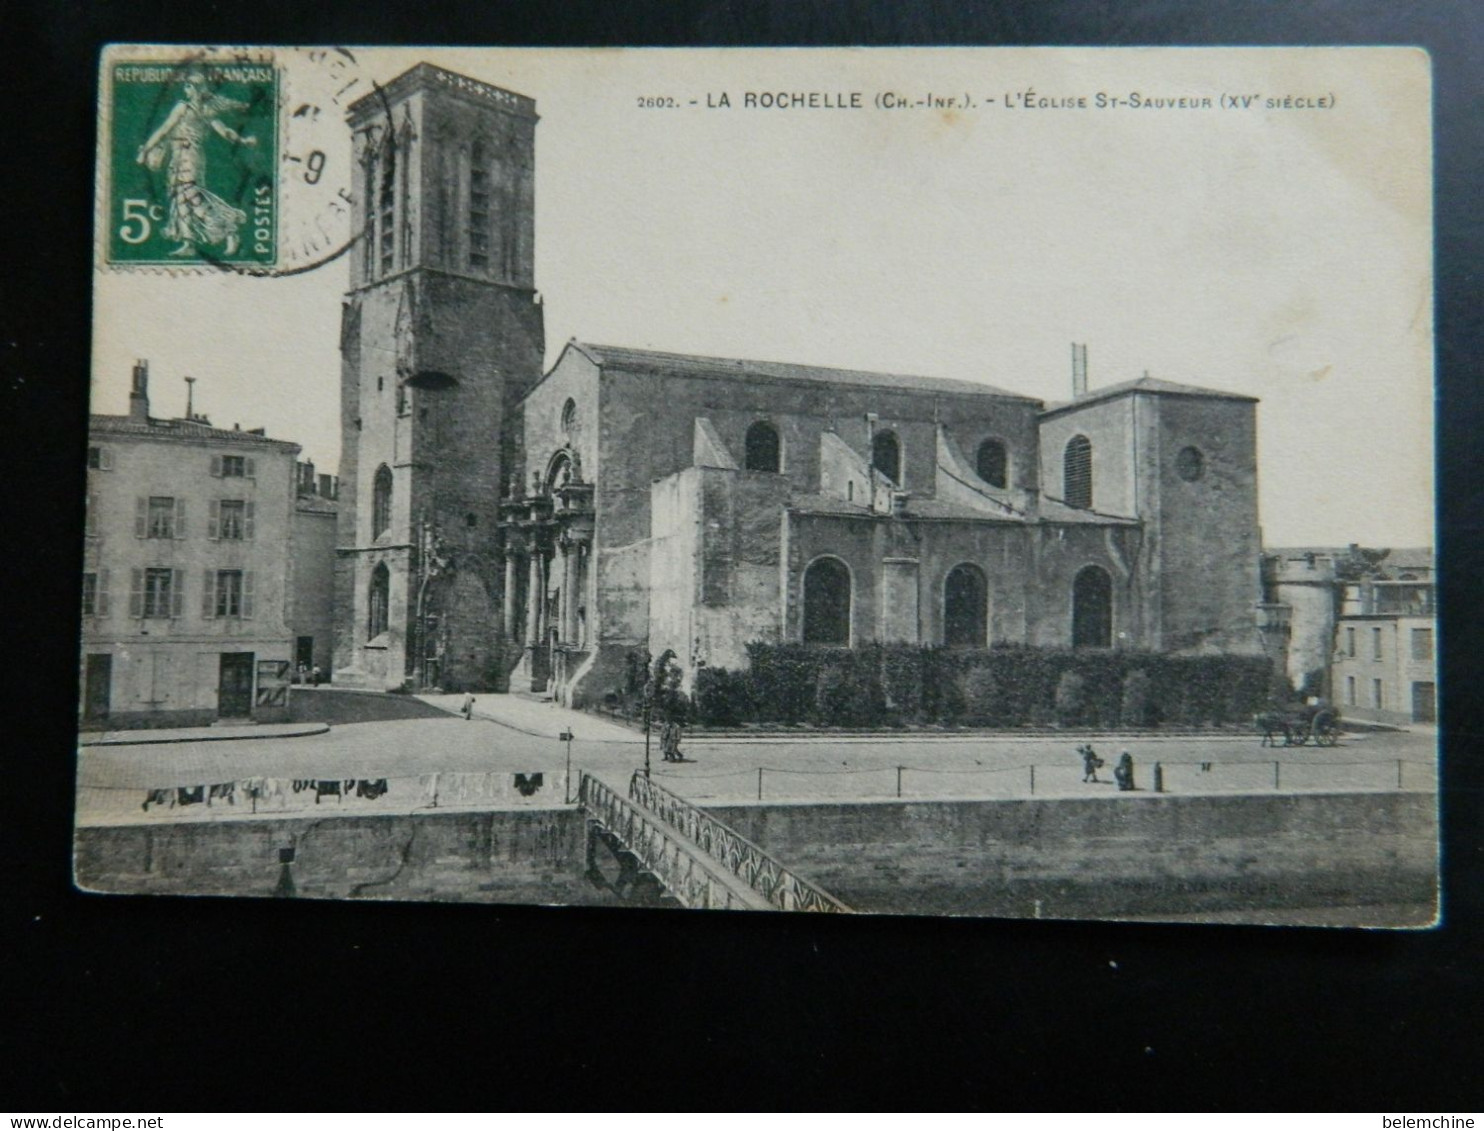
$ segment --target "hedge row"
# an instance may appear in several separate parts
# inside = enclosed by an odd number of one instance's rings
[[[1182,656],[1126,651],[1091,652],[1012,645],[976,650],[896,645],[850,650],[760,643],[749,645],[750,669],[744,673],[703,666],[696,675],[693,706],[698,722],[715,726],[734,726],[751,722],[863,727],[910,723],[1010,726],[1033,725],[1155,727],[1165,724],[1206,726],[1245,721],[1274,701],[1287,700],[1290,691],[1267,658],[1246,656]]]

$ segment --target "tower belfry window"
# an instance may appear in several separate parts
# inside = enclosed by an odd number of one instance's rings
[[[469,184],[467,230],[468,264],[470,268],[481,271],[487,270],[489,265],[490,217],[490,172],[486,147],[482,141],[475,141],[471,151],[470,178]]]
[[[1071,507],[1081,509],[1091,509],[1093,504],[1092,447],[1088,438],[1078,434],[1068,442],[1064,451],[1063,486],[1064,502]]]
[[[380,271],[383,275],[392,272],[395,264],[395,228],[397,173],[396,146],[390,136],[383,151],[380,170],[378,239]]]

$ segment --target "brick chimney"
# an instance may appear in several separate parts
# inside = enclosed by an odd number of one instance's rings
[[[148,375],[148,361],[143,359],[136,361],[132,371],[132,382],[129,403],[129,420],[138,423],[146,423],[149,418]]]

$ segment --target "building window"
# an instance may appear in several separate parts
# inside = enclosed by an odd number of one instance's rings
[[[1378,661],[1383,659],[1383,629],[1375,626],[1372,630],[1373,650],[1373,659]]]
[[[143,571],[143,593],[142,616],[146,618],[168,618],[174,614],[178,591],[175,578],[176,571],[168,568],[148,568]]]
[[[964,563],[952,570],[947,577],[944,592],[944,643],[952,647],[985,647],[987,643],[987,584],[984,572],[972,564]]]
[[[1434,652],[1433,633],[1432,628],[1412,628],[1411,633],[1411,653],[1413,661],[1429,661],[1433,659]]]
[[[176,499],[172,497],[150,497],[147,502],[146,537],[153,539],[172,539],[184,532],[180,529],[183,523],[177,522],[178,510],[183,509],[183,499],[178,508]]]
[[[372,571],[369,593],[368,638],[373,639],[387,632],[389,621],[389,571],[385,563],[379,563]]]
[[[112,455],[109,449],[96,446],[89,446],[87,456],[87,468],[97,470],[111,470],[113,466]]]
[[[1357,657],[1357,640],[1356,629],[1353,627],[1347,627],[1345,631],[1346,637],[1346,655],[1351,658]]]
[[[476,141],[472,147],[468,207],[468,261],[471,268],[485,272],[489,265],[490,220],[490,173],[486,149],[483,141]]]
[[[211,456],[211,473],[214,478],[255,478],[255,460],[249,457],[226,455]]]
[[[848,645],[850,641],[850,624],[852,597],[850,573],[845,564],[837,558],[825,557],[814,561],[805,571],[804,582],[803,641],[807,643],[834,645]]]
[[[1346,676],[1346,697],[1347,705],[1353,706],[1358,705],[1357,686],[1357,681],[1356,676]]]
[[[94,572],[85,572],[83,576],[82,599],[82,616],[93,616],[98,615],[98,575]]]
[[[1072,627],[1072,643],[1074,648],[1109,648],[1112,643],[1112,588],[1110,575],[1098,566],[1087,566],[1078,573],[1074,581]]]
[[[1373,688],[1373,707],[1378,710],[1384,709],[1383,681],[1378,678],[1372,680]]]
[[[1197,447],[1189,446],[1181,449],[1176,458],[1176,469],[1180,478],[1188,482],[1194,482],[1199,480],[1203,477],[1204,469],[1204,455]]]
[[[1092,445],[1087,437],[1078,434],[1069,441],[1064,450],[1063,485],[1064,502],[1069,506],[1079,509],[1091,509],[1093,504],[1092,460]]]
[[[781,470],[780,447],[780,439],[777,429],[768,421],[757,421],[748,428],[745,437],[745,466],[748,471],[776,472]]]
[[[563,407],[560,418],[560,429],[565,440],[570,444],[577,430],[577,406],[574,399],[568,398]]]
[[[893,484],[898,486],[902,484],[901,469],[901,451],[899,439],[893,431],[886,430],[875,433],[872,443],[872,466]]]
[[[215,597],[214,608],[216,617],[241,617],[243,613],[243,573],[239,570],[222,570],[215,573]]]
[[[979,445],[976,455],[976,471],[981,480],[997,488],[1007,487],[1007,452],[1003,442],[996,439],[986,439]]]
[[[209,525],[212,529],[210,537],[225,540],[252,540],[254,531],[253,504],[242,500],[221,500],[213,503],[213,515]]]
[[[378,537],[389,528],[391,519],[391,507],[393,484],[392,471],[385,465],[381,465],[375,474],[373,490],[372,537]]]

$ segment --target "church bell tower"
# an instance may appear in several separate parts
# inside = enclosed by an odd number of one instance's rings
[[[544,347],[543,319],[533,277],[535,104],[532,99],[422,63],[349,107],[357,176],[357,228],[342,319],[341,473],[336,578],[335,682],[349,686],[472,689],[493,687],[503,671],[499,631],[502,582],[498,504],[512,465],[515,405],[540,376]]]

